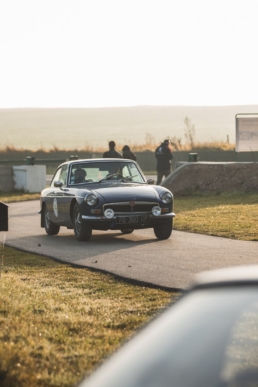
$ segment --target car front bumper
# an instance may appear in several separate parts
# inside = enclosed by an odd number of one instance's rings
[[[111,222],[116,221],[117,218],[123,217],[132,216],[132,214],[121,214],[117,216],[112,217],[114,218],[109,219],[102,215],[100,216],[92,216],[82,215],[82,220],[86,221],[90,221]],[[150,221],[157,219],[162,219],[166,220],[171,218],[171,219],[175,217],[176,216],[175,213],[171,212],[173,213],[168,213],[157,216],[151,215],[148,214]],[[136,212],[135,216],[144,215],[146,214],[137,214]]]

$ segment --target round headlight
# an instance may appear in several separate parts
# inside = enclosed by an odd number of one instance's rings
[[[88,205],[90,206],[94,206],[97,202],[97,196],[96,198],[95,194],[91,193],[87,195],[84,200],[85,200]]]
[[[152,208],[152,212],[154,216],[159,216],[161,213],[161,208],[159,206],[155,206]]]
[[[114,217],[114,211],[111,209],[106,209],[104,212],[104,216],[108,219],[110,219]]]
[[[160,196],[163,203],[166,204],[170,204],[172,201],[172,194],[168,192],[162,192]]]

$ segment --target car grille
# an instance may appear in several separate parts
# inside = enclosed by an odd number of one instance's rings
[[[103,212],[107,209],[111,209],[113,210],[115,214],[138,213],[151,213],[152,208],[155,206],[159,205],[158,203],[154,202],[142,202],[133,201],[129,202],[125,202],[115,203],[105,204],[103,207]]]

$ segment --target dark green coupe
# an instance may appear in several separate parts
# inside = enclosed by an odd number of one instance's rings
[[[41,194],[41,207],[40,211],[41,217],[41,227],[44,227],[48,235],[55,235],[59,233],[60,225],[73,230],[78,241],[87,241],[91,238],[92,230],[119,230],[124,234],[132,233],[136,229],[152,228],[157,238],[162,240],[171,237],[173,225],[173,195],[169,190],[161,186],[153,185],[155,181],[146,179],[138,164],[132,160],[120,159],[86,159],[66,162],[60,165],[54,175],[50,187],[43,190]]]

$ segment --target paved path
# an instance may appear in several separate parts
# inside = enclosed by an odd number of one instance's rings
[[[109,232],[93,231],[93,238],[88,242],[78,242],[75,238],[72,230],[62,228],[58,236],[51,237],[46,235],[44,229],[40,228],[39,201],[26,201],[28,202],[10,203],[9,208],[9,232],[0,234],[0,239],[6,235],[6,244],[24,250],[44,255],[77,265],[93,268],[112,273],[126,278],[173,289],[181,289],[189,285],[195,273],[208,269],[224,267],[232,265],[251,264],[257,263],[257,256],[258,246],[257,242],[248,242],[181,232],[174,230],[170,239],[162,242],[156,239],[152,230],[138,230],[129,235],[123,235],[119,232]]]

